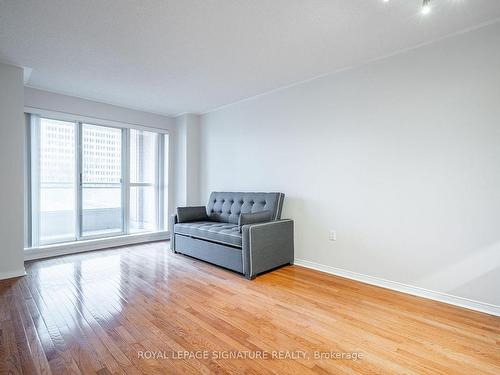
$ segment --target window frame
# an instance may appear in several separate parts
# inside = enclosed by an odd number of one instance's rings
[[[110,238],[144,235],[148,238],[151,234],[168,233],[164,223],[168,222],[169,213],[165,208],[165,202],[169,202],[171,194],[168,188],[168,179],[170,175],[170,165],[166,164],[165,160],[171,161],[171,155],[164,154],[170,152],[171,147],[165,147],[165,140],[171,140],[168,130],[127,123],[94,118],[25,107],[26,123],[28,128],[26,165],[27,171],[26,198],[25,243],[27,249],[68,244],[91,240],[104,240]],[[75,185],[76,189],[74,210],[75,214],[75,239],[46,243],[40,243],[39,230],[39,192],[33,192],[35,185],[39,191],[39,180],[37,176],[39,169],[34,167],[39,159],[38,148],[33,142],[39,142],[40,121],[37,126],[33,126],[33,116],[60,121],[75,123]],[[82,235],[82,196],[83,186],[82,182],[83,152],[82,134],[83,124],[120,129],[122,134],[121,143],[121,209],[122,231],[95,235]],[[131,129],[156,133],[155,159],[156,163],[155,183],[130,183],[130,133]],[[155,227],[153,231],[130,232],[130,190],[131,186],[153,186],[155,194]]]

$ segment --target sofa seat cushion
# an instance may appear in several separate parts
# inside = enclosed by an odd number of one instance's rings
[[[175,224],[174,229],[174,233],[184,235],[206,240],[213,241],[219,243],[238,247],[242,247],[242,235],[237,224],[219,222],[203,221],[198,222],[180,223]]]

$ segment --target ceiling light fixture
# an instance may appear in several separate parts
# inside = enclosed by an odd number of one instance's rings
[[[430,13],[431,9],[430,0],[423,0],[423,4],[421,12],[425,15]]]

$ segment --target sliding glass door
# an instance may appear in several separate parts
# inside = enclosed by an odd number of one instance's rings
[[[99,125],[76,121],[60,121],[32,115],[29,129],[30,145],[29,182],[28,207],[30,219],[27,242],[29,247],[136,233],[156,232],[166,230],[166,222],[168,179],[168,135],[152,131]]]
[[[81,237],[93,237],[124,232],[123,221],[124,216],[123,210],[122,146],[123,130],[115,128],[86,124],[81,124],[81,131]]]

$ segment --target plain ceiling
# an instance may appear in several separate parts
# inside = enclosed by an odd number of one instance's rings
[[[356,65],[453,34],[498,19],[500,15],[500,0],[432,0],[433,11],[425,16],[421,14],[421,0],[275,0],[84,0],[49,0],[39,1],[17,0],[0,0],[0,61],[32,69],[27,86],[160,114],[175,115],[188,112],[202,113],[236,101]]]

